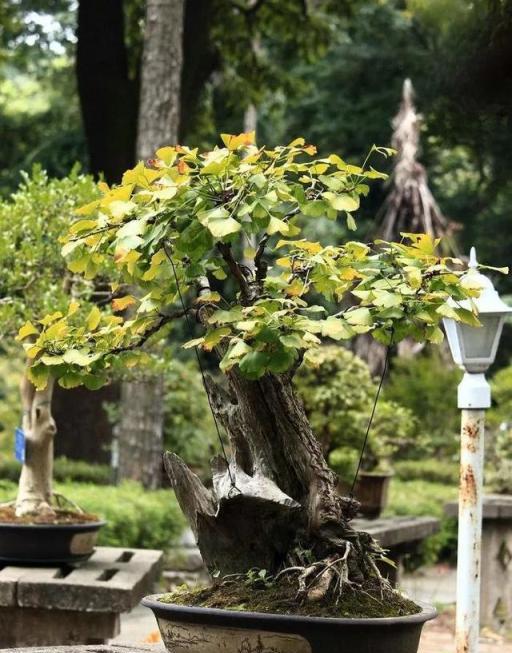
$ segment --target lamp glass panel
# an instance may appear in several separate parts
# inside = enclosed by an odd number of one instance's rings
[[[462,365],[462,356],[459,332],[458,331],[458,324],[455,320],[448,318],[444,318],[443,322],[448,342],[453,359],[456,365]]]
[[[501,316],[480,314],[479,319],[482,325],[481,327],[473,327],[459,323],[458,326],[463,355],[463,360],[474,359],[489,359],[493,351],[493,346],[500,324]]]

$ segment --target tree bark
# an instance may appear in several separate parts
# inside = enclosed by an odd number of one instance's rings
[[[146,0],[146,19],[141,79],[141,86],[137,143],[137,157],[144,159],[150,158],[158,147],[176,143],[178,134],[180,109],[180,92],[183,50],[183,30],[184,4],[183,0]]]
[[[119,477],[139,481],[145,488],[155,489],[161,486],[162,468],[163,436],[162,426],[163,422],[163,378],[158,375],[149,379],[126,382],[122,382],[120,406],[122,411],[128,411],[127,415],[123,413],[116,429],[119,442]]]
[[[56,428],[51,411],[51,403],[53,391],[53,379],[49,380],[47,387],[41,391],[37,391],[25,375],[22,380],[20,389],[23,411],[22,427],[25,433],[26,443],[26,451],[25,460],[20,477],[16,505],[16,515],[21,516],[33,513],[50,516],[55,514],[51,506],[53,491],[52,483],[53,477],[53,445]]]
[[[228,389],[224,391],[209,379],[207,386],[215,414],[224,427],[230,439],[232,456],[230,462],[217,458],[212,462],[213,490],[207,490],[178,457],[171,454],[166,454],[166,468],[182,509],[189,519],[205,562],[210,570],[219,570],[222,575],[245,572],[256,566],[272,571],[292,562],[295,550],[312,552],[316,559],[323,559],[339,549],[344,550],[347,541],[358,541],[358,536],[348,524],[355,513],[358,502],[338,496],[336,475],[329,468],[309,424],[302,404],[293,388],[291,375],[266,375],[257,381],[246,380],[236,369],[227,375]]]
[[[179,118],[184,7],[183,0],[147,0],[141,83],[137,145],[137,157],[143,159],[149,159],[158,147],[177,143]],[[116,428],[119,447],[119,464],[118,477],[139,480],[148,488],[160,487],[163,449],[163,406],[164,384],[162,378],[153,378],[146,381],[126,381],[121,385],[120,420]]]

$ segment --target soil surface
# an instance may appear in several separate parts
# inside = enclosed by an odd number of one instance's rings
[[[96,522],[100,520],[97,516],[92,514],[70,510],[60,509],[54,508],[56,514],[53,516],[33,514],[21,517],[15,516],[15,511],[13,506],[0,506],[0,524],[4,523],[15,524],[70,524]]]
[[[368,583],[361,588],[353,589],[347,586],[337,604],[330,596],[318,602],[300,602],[297,598],[297,584],[284,578],[276,583],[260,584],[240,582],[219,583],[211,587],[200,589],[181,588],[160,598],[162,602],[196,607],[219,608],[231,610],[322,617],[353,618],[378,618],[404,616],[418,613],[422,610],[417,604],[392,590],[381,590],[376,583]]]

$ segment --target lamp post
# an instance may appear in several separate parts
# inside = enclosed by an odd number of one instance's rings
[[[447,318],[443,320],[449,345],[454,362],[466,372],[458,388],[458,406],[461,410],[461,445],[458,536],[456,631],[456,653],[478,653],[480,594],[480,575],[482,512],[485,410],[491,406],[491,391],[484,374],[494,361],[506,315],[512,311],[500,298],[490,279],[478,272],[475,249],[472,247],[467,275],[481,290],[480,296],[474,300],[481,326],[473,327]],[[469,308],[469,302],[463,302],[463,306]]]

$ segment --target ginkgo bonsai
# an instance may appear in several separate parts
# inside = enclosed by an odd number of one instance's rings
[[[42,169],[35,168],[31,175],[24,174],[21,185],[11,196],[0,203],[0,331],[5,355],[12,356],[20,353],[14,342],[17,333],[28,340],[39,334],[37,328],[26,321],[29,314],[35,320],[41,319],[48,326],[69,309],[71,296],[81,297],[85,304],[93,290],[91,283],[73,279],[73,275],[60,255],[59,235],[70,226],[74,219],[74,209],[100,195],[92,176],[80,174],[77,169],[64,179],[50,179]],[[55,519],[55,496],[53,490],[53,443],[56,427],[51,411],[53,383],[48,383],[44,389],[36,390],[25,373],[21,381],[22,417],[19,430],[24,436],[24,443],[19,443],[17,454],[23,461],[17,497],[13,504],[15,515],[3,510],[0,521],[7,517],[25,518],[28,514],[49,520]]]
[[[385,344],[408,337],[438,343],[444,338],[438,323],[445,315],[474,325],[479,323],[472,311],[456,306],[459,301],[478,294],[454,259],[440,257],[430,236],[405,234],[401,242],[368,244],[350,240],[340,245],[308,241],[301,236],[303,226],[322,217],[345,219],[348,230],[356,229],[354,216],[371,180],[385,178],[366,162],[359,168],[336,155],[315,159],[316,149],[299,138],[285,147],[256,147],[252,133],[222,136],[223,146],[205,153],[185,146],[162,147],[147,164],[141,162],[125,173],[119,186],[102,188],[102,197],[78,210],[80,215],[66,237],[63,252],[73,270],[93,279],[114,262],[123,281],[141,292],[118,298],[115,309],[131,306],[130,318],[101,315],[95,324],[85,322],[80,310],[42,322],[25,349],[32,360],[29,377],[40,391],[55,377],[70,383],[107,380],[115,358],[134,366],[148,343],[168,336],[173,323],[184,316],[203,333],[184,345],[216,353],[225,383],[220,384],[207,377],[205,384],[213,412],[229,438],[229,455],[212,460],[213,488],[208,490],[177,455],[165,454],[166,467],[181,508],[188,519],[208,568],[222,577],[258,568],[273,574],[287,568],[282,578],[295,574],[300,596],[306,601],[332,596],[380,577],[377,565],[384,553],[369,536],[355,531],[349,523],[357,511],[357,500],[338,496],[336,476],[327,464],[291,382],[297,367],[312,364],[323,339],[346,340],[366,331]],[[373,146],[371,155],[388,155],[390,151]]]

